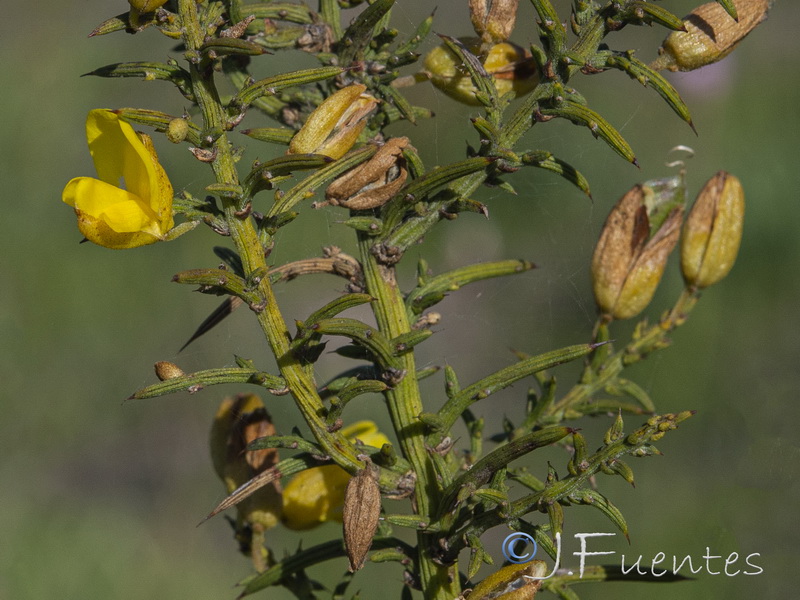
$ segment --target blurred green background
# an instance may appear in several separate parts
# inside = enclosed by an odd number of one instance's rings
[[[227,243],[203,228],[175,242],[122,253],[82,244],[70,209],[60,202],[61,189],[72,176],[94,174],[82,129],[90,108],[133,106],[180,114],[184,99],[165,83],[79,78],[82,74],[114,61],[177,58],[172,42],[152,30],[87,39],[86,34],[105,18],[125,11],[125,2],[13,2],[4,7],[0,38],[4,85],[0,97],[3,199],[0,301],[1,378],[0,461],[0,599],[93,598],[136,600],[158,598],[226,599],[237,596],[233,584],[250,573],[222,518],[195,525],[224,495],[211,469],[205,439],[221,396],[243,390],[233,387],[146,401],[123,402],[133,390],[153,382],[152,363],[170,359],[188,371],[233,363],[234,353],[271,365],[249,311],[241,311],[181,354],[176,351],[219,301],[169,283],[177,270],[216,265],[210,246]],[[599,483],[629,518],[630,546],[618,535],[589,546],[648,561],[658,552],[701,559],[707,548],[715,555],[751,555],[764,572],[759,576],[699,574],[694,582],[657,586],[629,583],[580,586],[582,598],[789,598],[799,584],[800,532],[796,518],[799,494],[800,237],[798,227],[800,105],[798,3],[784,0],[729,59],[693,74],[669,75],[692,110],[698,137],[651,91],[615,72],[574,81],[595,109],[617,126],[636,151],[642,169],[632,168],[586,131],[558,121],[539,126],[525,139],[530,148],[548,148],[580,169],[592,182],[593,203],[553,175],[531,169],[510,175],[517,197],[487,188],[477,197],[490,206],[490,221],[471,214],[441,225],[405,262],[406,286],[412,283],[415,256],[426,256],[436,272],[474,261],[514,257],[532,259],[540,268],[516,278],[474,285],[450,296],[440,307],[444,317],[436,335],[421,348],[420,364],[452,364],[466,383],[512,361],[510,347],[533,353],[588,340],[595,315],[587,266],[596,238],[611,204],[634,183],[672,173],[664,164],[676,143],[692,145],[697,155],[687,163],[691,198],[715,171],[725,168],[742,179],[748,201],[744,240],[736,267],[725,281],[707,291],[688,324],[673,335],[674,345],[632,369],[630,375],[651,393],[662,412],[696,408],[698,414],[658,444],[665,456],[633,462],[637,486],[604,477]],[[425,84],[407,91],[413,102],[434,107],[438,117],[417,127],[396,126],[393,135],[409,134],[429,166],[457,159],[476,138],[466,119],[477,110],[455,105]],[[314,255],[331,242],[353,249],[337,209],[305,212],[282,236],[273,262]],[[343,290],[341,281],[321,276],[281,287],[278,297],[287,319],[301,318]],[[210,176],[185,150],[160,138],[155,143],[176,188],[200,193]],[[520,419],[526,386],[521,384],[476,406],[497,429],[503,416]],[[609,40],[615,49],[636,48],[641,59],[652,60],[664,30],[629,28]],[[464,3],[441,1],[434,30],[456,36],[471,33]],[[400,581],[401,570],[384,564],[353,583],[370,600]],[[672,264],[647,314],[654,319],[681,291],[680,275]],[[398,2],[394,25],[407,35],[432,7],[429,2]],[[567,510],[567,532],[613,531],[593,510]],[[278,429],[287,433],[298,420],[288,396],[267,400]],[[370,417],[386,425],[382,402],[374,397],[354,403],[351,418]],[[278,529],[269,535],[278,555],[296,548],[298,536]],[[532,9],[524,2],[514,39],[530,43]],[[606,418],[581,423],[592,447],[599,445]],[[265,74],[296,67],[281,56],[263,59]],[[330,524],[305,537],[304,546],[339,535]],[[441,377],[426,386],[426,402],[441,403]],[[321,380],[347,364],[329,356],[321,367]],[[488,535],[489,549],[499,562],[503,530]],[[661,5],[683,15],[697,2],[670,0]],[[577,541],[567,538],[564,561],[573,564]],[[575,368],[558,373],[563,390],[574,379]],[[545,462],[533,456],[527,463],[541,477]],[[264,145],[253,153],[265,159],[277,151]],[[631,327],[622,323],[612,334],[624,340]],[[346,568],[341,560],[327,568],[334,577]],[[267,125],[254,111],[244,124]],[[566,458],[549,454],[561,471]],[[306,55],[296,65],[314,64]]]

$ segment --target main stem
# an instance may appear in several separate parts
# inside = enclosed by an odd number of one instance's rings
[[[338,433],[329,433],[324,420],[324,407],[313,382],[290,350],[291,335],[279,310],[268,277],[262,276],[257,288],[261,301],[259,307],[252,307],[277,361],[281,374],[309,426],[326,454],[330,455],[338,464],[352,472],[362,467],[351,445]],[[203,58],[200,51],[203,38],[195,0],[180,0],[179,9],[184,31],[183,35],[189,59],[193,90],[203,117],[205,132],[219,132],[213,143],[214,159],[212,165],[217,182],[231,188],[236,188],[239,184],[232,147],[225,132],[228,124],[214,81],[213,71],[207,58]],[[222,197],[223,206],[231,237],[241,258],[245,277],[258,273],[266,274],[268,269],[264,252],[250,217],[240,214],[237,197]]]
[[[405,456],[412,466],[417,478],[415,489],[416,513],[427,518],[436,512],[436,503],[441,494],[424,442],[425,434],[424,426],[418,417],[423,410],[416,370],[414,352],[408,352],[401,357],[404,376],[396,385],[385,393],[392,420]],[[370,250],[374,240],[365,235],[359,235],[359,249],[368,293],[376,298],[372,305],[379,330],[390,339],[411,331],[404,301],[397,283],[394,267],[380,264]],[[460,594],[460,585],[456,566],[446,567],[434,562],[432,552],[435,541],[430,534],[420,531],[418,535],[418,560],[421,579],[420,583],[426,600],[455,600]]]

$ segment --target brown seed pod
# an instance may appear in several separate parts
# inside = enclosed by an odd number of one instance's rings
[[[349,572],[354,572],[360,569],[364,563],[378,525],[381,507],[380,490],[374,472],[369,464],[351,478],[346,489],[343,510],[343,526],[345,547],[350,565]]]
[[[691,71],[720,60],[732,52],[738,43],[765,19],[773,0],[734,0],[739,17],[738,21],[734,20],[718,2],[712,2],[699,6],[684,18],[685,31],[673,31],[664,41],[659,51],[660,57],[650,66],[656,70]]]
[[[166,361],[155,362],[154,369],[159,380],[163,381],[182,376],[185,374],[178,366],[173,363]]]

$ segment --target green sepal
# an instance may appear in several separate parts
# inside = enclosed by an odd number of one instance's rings
[[[279,127],[267,127],[263,128],[256,128],[240,130],[240,133],[257,140],[284,145],[288,146],[296,131],[292,129]]]
[[[164,236],[163,241],[172,241],[196,228],[200,222],[199,220],[191,220],[179,224],[170,229]]]
[[[541,114],[547,116],[562,117],[576,124],[588,127],[594,136],[603,140],[616,152],[626,160],[638,166],[636,158],[630,146],[617,130],[596,112],[578,103],[568,100],[564,100],[556,106],[549,108],[541,108]]]
[[[259,164],[251,170],[244,182],[247,197],[251,198],[260,191],[272,188],[275,179],[289,174],[296,171],[318,169],[335,161],[326,155],[314,154],[291,154],[281,156]],[[275,214],[270,212],[268,216]]]
[[[638,15],[643,15],[641,21],[645,24],[649,25],[656,23],[674,31],[686,31],[682,19],[658,5],[647,1],[636,0],[630,3],[626,9],[622,14],[626,21],[636,23],[639,19]]]
[[[573,454],[568,464],[568,469],[571,474],[576,475],[586,470],[588,454],[586,441],[583,435],[576,431],[575,431],[572,438]]]
[[[354,319],[340,318],[332,318],[319,321],[311,327],[315,333],[347,337],[370,353],[385,368],[390,367],[397,368],[397,364],[394,355],[394,350],[390,341],[378,330],[366,324]]]
[[[209,57],[214,58],[218,56],[258,56],[268,52],[262,45],[239,38],[221,37],[223,38],[210,38],[205,41],[200,48],[200,51],[206,53]]]
[[[274,392],[281,392],[286,389],[286,383],[282,378],[254,369],[246,369],[231,367],[205,370],[169,379],[141,389],[132,394],[128,399],[145,399],[157,397],[181,391],[187,391],[193,393],[205,387],[213,385],[235,383],[249,383],[263,387]]]
[[[448,292],[456,291],[467,284],[491,278],[517,274],[535,268],[534,264],[528,261],[512,259],[470,265],[458,268],[431,278],[422,285],[411,291],[406,298],[406,306],[411,314],[417,315],[442,300]]]
[[[551,532],[556,533],[563,533],[564,514],[562,505],[557,502],[552,502],[550,503],[546,503],[546,511],[549,519]]]
[[[294,71],[269,77],[255,82],[241,89],[231,101],[231,106],[245,107],[261,97],[274,95],[278,91],[291,87],[295,87],[331,78],[343,72],[343,67],[319,67],[311,69]]]
[[[596,490],[586,489],[581,489],[574,492],[567,497],[570,502],[580,504],[591,506],[601,511],[625,536],[628,541],[630,541],[627,523],[621,511],[602,494]]]
[[[383,28],[384,18],[388,16],[395,0],[376,0],[357,16],[352,23],[343,34],[340,43],[344,48],[341,53],[341,64],[349,65],[355,60],[360,60],[364,58],[364,52],[374,37],[380,34]]]
[[[730,16],[738,22],[739,17],[738,16],[738,12],[733,0],[716,0],[726,11]]]
[[[582,174],[569,164],[558,158],[548,151],[537,150],[524,153],[520,157],[522,164],[540,168],[553,172],[562,177],[574,185],[584,193],[591,198],[591,194],[588,181]]]
[[[158,111],[142,109],[126,108],[111,110],[123,120],[129,123],[133,123],[148,126],[153,128],[157,131],[162,133],[166,132],[170,122],[177,118],[177,117]],[[186,137],[188,141],[196,146],[201,146],[201,132],[199,127],[187,119],[189,127]]]
[[[484,399],[492,394],[505,388],[517,381],[532,374],[587,355],[595,348],[596,344],[580,344],[563,348],[525,359],[495,372],[463,389],[459,394],[447,400],[438,413],[444,418],[447,428],[451,427],[462,411],[476,401]]]
[[[83,76],[96,76],[109,78],[120,77],[140,77],[146,81],[159,80],[169,81],[175,85],[187,100],[195,103],[195,99],[192,89],[191,76],[188,72],[176,64],[171,64],[156,62],[130,62],[126,63],[117,63],[105,66],[84,74]]]
[[[377,152],[377,146],[370,144],[349,153],[336,161],[331,161],[327,164],[299,182],[285,193],[275,197],[275,202],[266,215],[273,216],[289,210],[297,203],[311,196],[315,190],[319,189],[342,173],[368,160]]]
[[[631,53],[617,53],[607,57],[606,66],[624,71],[632,78],[637,80],[644,86],[649,86],[661,96],[679,117],[686,122],[695,130],[689,110],[677,91],[662,75],[634,57]]]

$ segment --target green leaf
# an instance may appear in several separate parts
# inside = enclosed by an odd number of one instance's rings
[[[533,269],[535,265],[529,261],[512,259],[465,266],[439,275],[430,279],[422,285],[411,291],[406,298],[407,309],[414,315],[418,315],[426,309],[442,300],[447,292],[455,291],[467,284],[491,278],[516,274]]]
[[[345,45],[341,55],[341,64],[349,65],[355,60],[364,59],[364,51],[375,36],[381,33],[383,20],[389,13],[396,0],[376,0],[360,13],[343,34],[341,44]]]
[[[525,153],[520,156],[522,164],[541,168],[552,172],[562,177],[574,185],[584,193],[591,198],[591,194],[588,181],[582,174],[569,164],[556,157],[547,151],[538,150]]]
[[[256,369],[229,367],[225,368],[209,369],[169,379],[141,389],[131,395],[128,399],[148,399],[182,391],[188,391],[193,394],[207,386],[230,383],[249,383],[263,387],[274,392],[283,392],[286,388],[286,382],[281,378]]]
[[[281,90],[328,79],[342,73],[345,69],[338,67],[319,67],[311,69],[295,71],[277,75],[260,80],[241,89],[231,101],[231,105],[244,107],[252,103],[257,99],[266,96],[270,96]]]
[[[726,11],[732,18],[738,21],[739,17],[738,16],[738,12],[733,0],[716,0]]]
[[[111,111],[117,114],[123,120],[130,123],[134,123],[151,127],[160,132],[166,132],[170,122],[179,117],[177,117],[158,111],[142,109],[126,108],[122,108]],[[186,137],[187,140],[196,146],[202,146],[200,128],[192,122],[187,120],[189,127]]]
[[[603,140],[616,152],[628,161],[638,166],[636,158],[632,150],[621,134],[596,112],[578,103],[568,100],[563,100],[557,106],[549,108],[541,108],[541,113],[546,116],[562,117],[576,124],[588,127],[594,136]]]
[[[105,66],[85,74],[82,76],[95,76],[111,78],[116,77],[140,77],[147,81],[158,80],[169,81],[175,85],[188,101],[194,102],[195,98],[192,89],[191,76],[188,72],[176,64],[153,62],[130,62],[128,63],[117,63]]]

